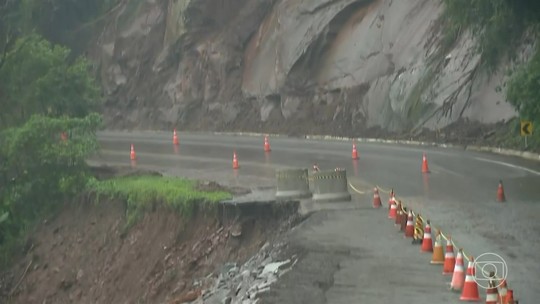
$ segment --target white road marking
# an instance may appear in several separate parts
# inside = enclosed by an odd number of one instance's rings
[[[481,161],[493,163],[508,167],[516,169],[521,170],[540,176],[540,172],[530,169],[524,167],[511,164],[503,162],[477,157],[474,158]]]

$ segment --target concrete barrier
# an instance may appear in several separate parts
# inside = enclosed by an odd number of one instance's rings
[[[311,197],[311,193],[309,188],[308,171],[307,169],[277,169],[276,172],[277,186],[276,195],[276,199],[281,200],[286,199],[290,199],[307,198]]]
[[[340,170],[336,171],[322,171],[313,173],[312,178],[312,183],[313,201],[320,202],[351,201],[351,195],[348,191],[348,186],[346,170]]]

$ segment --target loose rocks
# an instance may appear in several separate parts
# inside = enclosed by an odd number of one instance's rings
[[[258,303],[258,296],[270,290],[272,284],[293,267],[297,260],[296,255],[284,261],[277,261],[277,257],[284,244],[277,244],[272,246],[267,242],[259,252],[244,264],[239,266],[234,263],[228,263],[223,266],[219,275],[215,281],[212,288],[205,291],[204,296],[198,302],[208,304],[253,304]]]

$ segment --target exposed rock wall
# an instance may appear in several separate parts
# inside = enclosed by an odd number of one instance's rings
[[[377,135],[378,131],[412,134],[424,128],[440,129],[462,118],[483,123],[494,123],[515,116],[515,111],[504,99],[504,90],[494,90],[505,82],[502,72],[489,76],[479,69],[480,56],[474,53],[474,37],[465,32],[452,47],[442,49],[439,17],[444,8],[438,0],[222,0],[147,0],[143,1],[126,1],[111,13],[91,55],[98,64],[107,99],[105,115],[108,126],[115,128],[170,128],[174,126],[185,129],[238,130],[295,133],[321,133],[341,135]]]

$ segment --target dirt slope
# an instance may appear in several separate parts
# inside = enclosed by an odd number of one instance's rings
[[[82,202],[66,204],[60,215],[38,226],[28,242],[27,252],[12,270],[4,274],[0,299],[3,303],[180,303],[188,298],[195,298],[206,286],[196,286],[196,278],[203,278],[227,262],[243,262],[255,252],[269,239],[278,235],[279,219],[268,216],[261,218],[242,218],[235,225],[222,227],[216,216],[199,213],[191,220],[183,220],[173,212],[157,207],[140,222],[126,233],[124,204],[114,201],[97,204],[90,198],[85,198]],[[231,226],[234,231],[241,230],[242,234],[236,238],[231,235]]]

